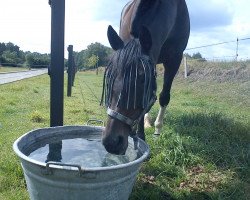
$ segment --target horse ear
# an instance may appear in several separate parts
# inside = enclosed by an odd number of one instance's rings
[[[142,49],[143,53],[148,54],[152,46],[152,39],[150,31],[144,26],[142,26],[142,27],[139,34],[139,40],[142,47]]]
[[[115,49],[115,51],[123,48],[124,44],[123,42],[116,32],[113,28],[113,27],[109,25],[107,33],[108,39],[111,46],[114,51]]]

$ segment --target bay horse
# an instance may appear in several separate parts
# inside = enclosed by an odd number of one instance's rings
[[[163,63],[164,69],[164,85],[159,97],[160,110],[155,122],[155,134],[159,135],[163,124],[163,119],[166,108],[169,103],[171,86],[174,78],[179,68],[185,48],[186,48],[190,32],[190,23],[188,10],[185,0],[132,0],[125,5],[121,14],[119,36],[111,26],[108,27],[107,35],[110,44],[114,51],[109,63],[106,68],[104,76],[102,102],[106,104],[107,109],[108,119],[103,135],[102,142],[108,152],[115,154],[125,154],[128,144],[128,136],[134,137],[135,132],[139,138],[145,140],[144,125],[144,116],[147,117],[147,113],[156,101],[156,64]]]

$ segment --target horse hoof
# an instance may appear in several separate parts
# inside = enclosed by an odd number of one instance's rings
[[[159,130],[155,130],[154,135],[155,136],[160,136],[160,131]]]
[[[155,132],[153,136],[156,137],[158,137],[162,134],[156,133]]]
[[[153,134],[153,140],[156,141],[160,138],[160,134]]]

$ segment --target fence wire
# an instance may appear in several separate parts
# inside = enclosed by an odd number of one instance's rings
[[[220,60],[225,61],[231,58],[231,60],[236,60],[236,62],[239,58],[241,60],[245,60],[249,59],[249,57],[248,55],[244,55],[244,56],[239,54],[240,46],[240,41],[243,41],[250,40],[250,37],[245,37],[247,38],[238,38],[235,40],[227,41],[216,43],[204,45],[199,46],[195,47],[188,48],[184,51],[186,52],[197,49],[202,49],[210,47],[223,45],[232,43],[236,43],[235,54],[233,55],[227,55],[219,57],[214,57],[204,56],[203,60],[205,59],[211,61],[218,61]],[[231,48],[230,48],[231,50],[233,49]]]

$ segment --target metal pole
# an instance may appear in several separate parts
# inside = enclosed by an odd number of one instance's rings
[[[64,80],[64,42],[65,20],[65,0],[49,0],[49,4],[51,5],[51,65],[49,70],[50,80],[51,78],[50,85],[50,127],[59,126],[63,126],[63,114]]]
[[[73,73],[72,86],[74,86],[75,76],[77,72],[77,69],[75,64],[74,57],[73,58]]]
[[[68,48],[68,72],[67,70],[68,74],[68,81],[67,92],[67,96],[70,97],[72,93],[73,79],[73,45],[69,45]]]

